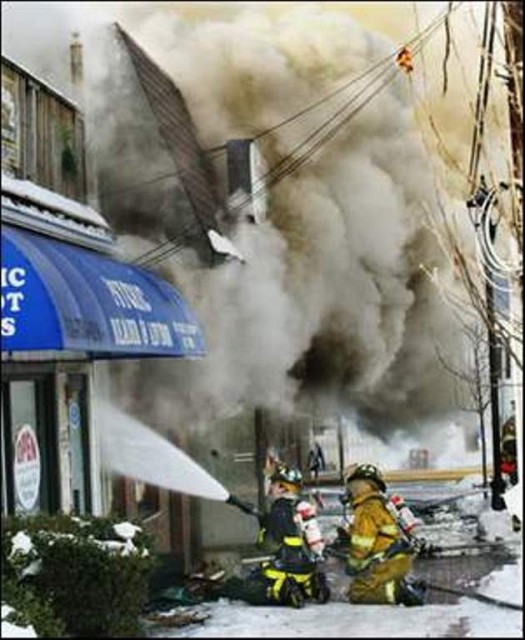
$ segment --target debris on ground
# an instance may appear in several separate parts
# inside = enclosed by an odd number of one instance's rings
[[[194,624],[201,624],[211,616],[208,610],[202,607],[176,607],[168,611],[162,612],[152,612],[146,616],[146,620],[152,625],[160,627],[175,627],[179,628]]]

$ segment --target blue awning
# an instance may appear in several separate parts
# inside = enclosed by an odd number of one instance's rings
[[[205,355],[204,339],[197,320],[187,303],[173,286],[148,270],[111,259],[101,254],[11,226],[2,225],[2,351],[65,350],[88,352],[91,358],[129,358],[158,356],[189,357]]]

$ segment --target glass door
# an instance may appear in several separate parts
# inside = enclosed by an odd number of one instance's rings
[[[73,505],[73,511],[78,515],[90,513],[91,509],[89,461],[89,436],[88,429],[86,376],[79,374],[69,374],[67,388],[67,398],[70,446],[71,478],[71,486]]]

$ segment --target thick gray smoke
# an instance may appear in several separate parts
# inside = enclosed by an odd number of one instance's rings
[[[330,413],[353,408],[370,429],[383,435],[393,428],[407,428],[450,410],[450,380],[435,359],[434,339],[454,349],[456,330],[450,313],[420,267],[439,268],[447,279],[448,264],[425,224],[424,206],[435,207],[431,168],[414,124],[408,78],[401,74],[307,164],[271,190],[268,220],[259,226],[240,223],[232,239],[247,259],[247,264],[232,262],[211,270],[190,268],[180,255],[162,264],[196,311],[204,329],[210,354],[199,362],[146,361],[116,365],[125,377],[127,390],[140,398],[141,412],[165,424],[175,420],[197,426],[247,407],[263,406],[290,413],[299,408]],[[364,29],[346,14],[307,4],[274,18],[254,7],[225,21],[189,22],[178,16],[175,7],[146,2],[139,15],[124,8],[118,19],[143,48],[171,75],[187,101],[203,147],[212,147],[232,138],[249,137],[279,122],[394,50],[393,42]],[[270,167],[322,123],[341,105],[347,94],[264,138],[261,151]],[[153,245],[119,220],[122,243],[131,258]],[[107,108],[108,122],[99,119],[99,134],[118,118],[120,105],[105,104],[102,73],[95,83],[98,105]]]
[[[238,406],[267,406],[290,412],[298,406],[330,413],[345,407],[358,408],[369,427],[378,431],[408,425],[449,409],[449,382],[436,361],[433,339],[450,340],[454,325],[437,292],[420,269],[421,264],[447,270],[433,236],[426,230],[422,203],[432,207],[434,196],[431,169],[414,128],[407,77],[401,76],[363,110],[336,138],[304,167],[271,190],[269,218],[262,226],[240,226],[234,239],[249,264],[228,264],[212,271],[186,270],[174,261],[172,265],[178,282],[195,307],[208,335],[209,354],[205,362],[191,365],[196,375],[167,363],[156,367],[155,384],[168,386],[188,400],[183,405],[190,422],[213,419]],[[348,16],[306,5],[272,20],[253,9],[229,21],[188,24],[161,10],[151,12],[149,19],[128,27],[132,34],[174,79],[188,103],[204,146],[212,147],[234,137],[251,137],[318,99],[339,80],[361,71],[393,50],[393,45],[380,36],[365,31]],[[348,98],[348,94],[265,137],[261,150],[270,166],[305,138]]]

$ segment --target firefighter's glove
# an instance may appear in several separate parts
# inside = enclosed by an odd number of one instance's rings
[[[267,527],[268,514],[266,513],[258,513],[257,518],[258,516],[259,526],[262,529],[266,529]]]
[[[348,541],[350,540],[350,536],[348,531],[345,527],[341,526],[337,526],[337,536],[339,540],[344,541]]]
[[[339,494],[338,497],[339,502],[344,506],[346,506],[350,501],[350,497],[348,493],[346,492]]]
[[[345,573],[350,576],[354,576],[358,574],[365,568],[366,564],[365,560],[361,560],[350,557],[347,562],[345,569]]]
[[[431,555],[433,551],[433,546],[425,538],[411,537],[410,543],[415,553],[419,556],[423,557],[427,557]]]
[[[428,550],[428,544],[426,539],[413,536],[410,540],[410,544],[419,555],[426,555]]]
[[[417,540],[417,554],[421,557],[430,557],[437,553],[439,553],[442,551],[442,547],[430,543],[426,540],[421,538]]]

